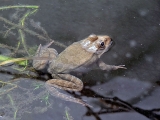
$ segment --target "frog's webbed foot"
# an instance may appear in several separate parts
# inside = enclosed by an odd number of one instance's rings
[[[77,91],[81,91],[83,88],[83,82],[78,78],[72,75],[68,74],[57,74],[56,76],[60,79],[52,79],[47,81],[46,83],[52,84],[53,86],[58,88],[61,89],[66,90]]]
[[[40,70],[45,69],[45,68],[49,62],[50,58],[51,59],[57,58],[56,57],[58,54],[56,50],[52,48],[48,48],[53,42],[53,41],[48,44],[44,46],[40,46],[42,45],[40,44],[36,52],[35,57],[33,57],[33,64],[32,62],[33,67],[37,70]]]
[[[112,70],[116,70],[120,68],[124,69],[128,69],[124,66],[126,65],[117,65],[119,66],[112,65],[108,65],[102,61],[98,61],[98,65],[100,68],[100,69],[109,71]]]

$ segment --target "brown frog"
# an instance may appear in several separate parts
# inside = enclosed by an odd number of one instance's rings
[[[105,35],[97,35],[91,34],[91,35],[81,41],[75,42],[69,46],[63,51],[59,54],[58,54],[56,50],[52,48],[48,48],[52,43],[52,42],[47,45],[42,47],[41,44],[39,47],[35,56],[38,57],[47,57],[51,59],[47,60],[33,60],[33,67],[37,70],[41,70],[45,68],[48,64],[48,71],[52,76],[55,79],[48,80],[45,85],[48,91],[53,95],[59,97],[68,101],[79,103],[83,105],[89,105],[80,99],[69,96],[59,92],[56,88],[59,88],[65,90],[77,91],[81,91],[83,88],[83,82],[78,78],[68,73],[73,72],[86,72],[92,69],[93,64],[97,64],[100,68],[100,69],[109,71],[110,70],[115,70],[121,68],[126,69],[123,64],[118,66],[112,65],[108,65],[101,61],[100,58],[102,54],[108,51],[111,46],[113,41],[112,40],[109,36]]]

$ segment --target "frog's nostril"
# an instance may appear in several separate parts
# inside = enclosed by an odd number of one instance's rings
[[[110,44],[113,44],[113,40],[111,38]]]
[[[110,44],[111,45],[113,46],[115,43],[113,40],[114,39],[111,39]]]
[[[112,43],[111,42],[112,46],[116,44],[115,43],[114,41],[111,41]]]

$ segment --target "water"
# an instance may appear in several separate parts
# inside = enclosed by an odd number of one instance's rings
[[[96,34],[106,34],[112,37],[115,43],[111,50],[102,56],[102,60],[107,64],[120,65],[126,64],[127,70],[119,70],[107,72],[99,70],[93,70],[84,75],[75,75],[84,81],[85,88],[80,92],[69,92],[60,90],[65,94],[81,99],[93,107],[89,108],[76,103],[74,103],[60,99],[49,94],[48,93],[45,87],[45,81],[49,79],[51,75],[39,74],[32,72],[21,72],[11,68],[12,66],[0,68],[0,87],[0,120],[63,120],[61,119],[70,120],[94,120],[92,119],[99,120],[126,120],[130,119],[149,120],[149,119],[158,120],[160,112],[159,111],[160,107],[159,100],[160,96],[159,94],[160,86],[159,82],[160,74],[159,76],[160,66],[159,61],[160,51],[159,47],[160,43],[159,41],[160,37],[159,33],[160,29],[159,23],[160,19],[160,12],[159,1],[157,0],[151,2],[148,0],[134,1],[124,0],[118,1],[114,0],[100,1],[69,1],[62,0],[32,1],[13,0],[15,1],[1,1],[0,6],[17,5],[38,5],[39,7],[36,13],[33,14],[29,13],[36,9],[23,8],[0,10],[0,30],[1,36],[0,41],[1,45],[0,53],[6,55],[15,52],[20,41],[19,51],[11,57],[29,56],[25,50],[28,50],[28,54],[33,54],[39,44],[45,45],[51,39],[62,44],[52,45],[59,53],[67,46],[76,41],[83,39],[93,33]],[[21,18],[28,13],[32,14],[28,16],[23,27],[32,31],[19,31],[18,27],[9,31],[6,38],[3,38],[4,32],[14,26],[1,19],[2,17],[16,24],[20,23]],[[9,81],[11,84],[5,83]],[[39,35],[35,34],[34,32],[38,33]],[[21,40],[24,38],[25,42]]]

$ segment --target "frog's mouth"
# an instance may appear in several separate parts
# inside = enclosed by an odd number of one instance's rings
[[[109,49],[115,45],[115,43],[112,38],[109,46]]]
[[[111,48],[112,47],[114,46],[115,42],[114,43],[113,39],[111,39],[110,44],[109,43],[108,48],[107,46],[105,52],[108,52]]]

